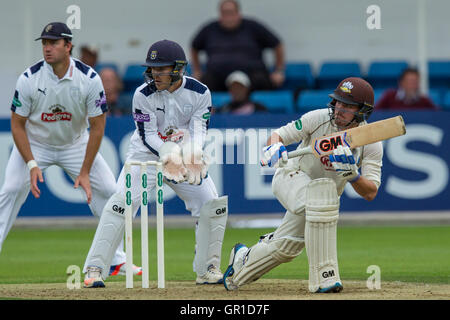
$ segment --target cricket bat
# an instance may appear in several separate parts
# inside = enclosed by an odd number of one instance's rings
[[[403,135],[406,133],[406,127],[403,118],[399,116],[394,117],[378,121],[365,125],[341,131],[328,135],[313,139],[308,147],[295,150],[288,153],[288,158],[292,158],[307,154],[312,154],[318,158],[330,154],[340,145],[347,146],[351,149]]]

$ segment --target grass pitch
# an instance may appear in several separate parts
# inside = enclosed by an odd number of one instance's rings
[[[396,281],[417,283],[450,284],[450,226],[404,227],[338,227],[338,256],[341,279],[366,281],[370,274],[366,269],[372,265],[378,266],[381,271],[381,281]],[[31,229],[13,228],[5,242],[0,257],[0,284],[66,283],[68,277],[66,273],[69,266],[74,265],[82,268],[96,229]],[[192,262],[194,254],[194,229],[165,229],[166,281],[195,281],[195,275],[192,270]],[[231,247],[238,241],[250,246],[256,243],[260,235],[273,231],[273,229],[237,229],[227,228],[225,235],[222,256],[222,272],[226,268]],[[308,280],[308,269],[306,252],[304,252],[291,262],[279,266],[264,276],[263,279],[285,279]],[[150,280],[156,281],[156,234],[154,229],[149,229],[150,245]],[[140,229],[135,229],[133,234],[135,263],[140,265]],[[124,276],[110,277],[107,282],[126,281]]]

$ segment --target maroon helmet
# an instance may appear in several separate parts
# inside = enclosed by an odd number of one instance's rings
[[[339,101],[345,104],[359,106],[360,110],[355,115],[354,121],[359,123],[368,119],[374,109],[374,91],[371,85],[363,79],[358,77],[350,77],[341,81],[333,93],[328,96],[333,99],[328,105],[333,120],[334,118],[334,112],[336,101]]]

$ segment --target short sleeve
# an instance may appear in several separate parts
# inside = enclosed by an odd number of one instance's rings
[[[107,104],[106,97],[103,86],[100,76],[96,75],[91,81],[86,100],[87,109],[88,113],[88,117],[95,117],[107,112],[108,108],[107,109]]]
[[[17,81],[15,90],[11,106],[11,111],[19,115],[24,117],[28,117],[31,111],[32,102],[32,98],[31,94],[32,90],[31,85],[27,77],[23,73]]]
[[[381,172],[383,153],[383,147],[381,142],[375,142],[377,143],[370,144],[363,147],[362,161],[361,166],[361,175],[367,179],[375,183],[378,189],[381,183]]]
[[[159,150],[164,143],[158,135],[158,131],[157,118],[155,113],[150,106],[145,96],[142,92],[137,89],[133,97],[132,107],[133,113],[133,118],[142,143],[149,151],[158,156],[159,156]]]
[[[320,110],[315,110],[305,114],[300,118],[291,122],[280,128],[274,131],[282,138],[284,145],[289,145],[293,143],[297,143],[310,137],[312,129],[317,126],[317,121]]]
[[[191,137],[197,144],[203,146],[206,139],[207,130],[209,125],[212,107],[211,94],[209,90],[207,90],[199,97],[198,104],[191,118],[189,125],[189,129]]]

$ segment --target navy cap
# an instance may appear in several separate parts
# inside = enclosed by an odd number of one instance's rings
[[[70,29],[65,23],[59,22],[53,22],[46,25],[43,30],[40,37],[34,40],[36,41],[42,39],[51,39],[55,40],[60,39],[65,39],[63,38],[70,40],[72,39],[72,33]]]
[[[177,62],[181,62],[186,63],[186,57],[184,52],[181,46],[177,43],[173,41],[167,40],[161,40],[151,45],[148,51],[146,61],[142,66],[153,67],[158,67],[175,65]]]

